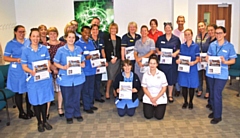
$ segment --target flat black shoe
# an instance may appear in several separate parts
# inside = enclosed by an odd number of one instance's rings
[[[27,115],[31,118],[35,116],[34,112],[32,110],[28,110],[30,111],[27,111]]]
[[[95,101],[102,103],[104,103],[106,101],[102,99],[95,99]]]
[[[222,122],[222,118],[214,118],[209,122],[212,124],[216,124],[220,122],[221,120]]]
[[[62,116],[63,118],[64,114],[65,113],[59,113],[59,109],[60,110],[63,112],[63,108],[58,108],[58,113],[61,118]]]
[[[48,122],[44,122],[46,123],[43,123],[44,128],[48,129],[46,130],[51,130],[53,128]]]
[[[184,103],[182,106],[182,109],[186,109],[188,105],[188,103]]]
[[[46,119],[48,120],[50,116],[50,114],[47,114]]]
[[[22,119],[26,119],[26,120],[31,118],[27,115],[27,114],[23,112],[24,113],[19,114],[19,118]]]
[[[98,108],[94,106],[90,108],[92,109],[90,110],[98,110]]]
[[[110,97],[106,98],[108,97],[105,97],[106,100],[110,100]]]
[[[44,132],[45,130],[43,124],[39,124],[38,127],[38,131],[40,132]]]
[[[199,90],[196,96],[199,97],[201,97],[203,92],[202,91],[199,95]]]
[[[83,117],[81,116],[77,117],[74,118],[76,118],[78,122],[82,122],[83,121]]]
[[[174,101],[173,97],[171,96],[169,96],[168,99],[169,103],[173,103]],[[170,100],[171,97],[172,100]]]
[[[66,120],[67,124],[72,124],[73,123],[73,119],[71,118],[67,118]]]
[[[179,97],[180,93],[180,91],[175,91],[175,95],[173,96],[178,97]]]
[[[214,118],[214,116],[213,112],[209,114],[208,117],[209,118]]]
[[[189,106],[188,107],[190,110],[193,109],[193,103],[189,103]]]
[[[84,109],[85,112],[89,114],[93,114],[95,112],[92,110],[91,109],[87,110],[86,110]]]
[[[55,106],[55,102],[53,100],[50,104],[50,106]]]

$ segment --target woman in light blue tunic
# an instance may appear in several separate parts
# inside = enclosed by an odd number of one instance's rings
[[[29,102],[27,93],[26,94],[26,100],[27,114],[24,112],[23,107],[23,93],[27,92],[27,88],[26,83],[26,75],[22,68],[21,64],[20,63],[21,58],[22,50],[25,44],[29,44],[29,40],[24,38],[25,36],[25,30],[24,26],[20,25],[17,25],[14,29],[14,39],[8,42],[5,49],[4,56],[4,60],[8,62],[10,62],[7,79],[7,88],[16,93],[15,96],[15,100],[17,107],[19,111],[19,118],[26,119],[28,119],[34,116],[33,112],[31,110],[31,106]]]
[[[51,63],[50,62],[50,56],[47,47],[43,46],[44,45],[39,44],[40,39],[40,35],[38,29],[36,28],[32,28],[30,34],[30,41],[31,41],[30,45],[26,46],[23,50],[21,58],[22,67],[25,72],[29,73],[29,77],[27,79],[27,88],[30,102],[33,106],[36,117],[38,121],[38,132],[42,132],[46,129],[51,131],[52,127],[46,120],[47,102],[53,101],[54,99],[53,87],[52,82],[52,78],[49,72],[49,78],[42,80],[36,81],[34,78],[36,77],[37,80],[36,72],[36,68],[34,69],[32,63],[38,61],[42,61],[47,60],[48,63],[47,70],[50,71],[49,67]],[[43,66],[42,64],[41,67]]]

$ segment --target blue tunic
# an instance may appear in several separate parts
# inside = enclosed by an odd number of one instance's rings
[[[27,92],[26,74],[23,70],[21,64],[22,63],[12,62],[11,62],[9,67],[7,79],[7,88],[14,92],[21,93]],[[14,40],[9,41],[6,46],[4,54],[4,56],[15,58],[21,58],[22,50],[24,47],[24,46],[29,44],[31,42],[27,39],[25,39],[23,44],[19,43],[16,39],[12,39]]]
[[[178,82],[180,86],[190,88],[197,88],[199,84],[198,77],[198,73],[197,64],[190,66],[190,71],[189,73],[183,72],[178,72]],[[193,41],[190,47],[187,46],[186,42],[182,44],[181,43],[180,52],[179,56],[180,55],[187,56],[191,57],[191,61],[195,61],[197,56],[198,58],[199,56],[199,46],[195,43]]]
[[[88,43],[84,42],[81,37],[79,40],[79,41],[76,42],[75,45],[80,47],[84,52],[88,52],[96,50],[93,43],[89,38]],[[94,69],[91,65],[90,60],[86,60],[85,63],[85,68],[83,68],[83,70],[86,76],[88,76],[95,75],[96,73],[96,66]],[[90,55],[88,54],[84,54],[84,56]]]
[[[126,47],[135,46],[135,42],[141,38],[142,37],[138,34],[135,34],[135,38],[134,38],[129,34],[131,33],[126,33],[128,34],[123,35],[121,43],[122,46]]]
[[[41,105],[54,100],[54,97],[52,79],[51,75],[49,72],[50,78],[48,79],[43,80],[35,82],[34,81],[34,77],[31,77],[27,83],[27,87],[29,99],[29,102],[33,105]],[[29,45],[23,49],[22,55],[21,58],[21,63],[27,65],[29,69],[33,70],[32,62],[44,60],[50,60],[50,56],[47,47],[40,44],[38,45],[38,49],[36,52],[32,49],[30,45]]]
[[[168,83],[168,85],[172,85],[176,83],[177,81],[177,74],[178,76],[177,67],[178,67],[176,63],[176,59],[178,58],[172,58],[172,64],[160,64],[159,67],[160,70],[163,71],[166,76]],[[173,53],[178,50],[180,49],[180,47],[181,43],[178,37],[174,35],[172,35],[171,39],[168,41],[166,38],[166,34],[163,35],[159,37],[158,38],[158,39],[156,43],[156,48],[159,48],[160,52],[162,47],[163,48],[173,49]]]
[[[70,51],[66,43],[65,45],[59,48],[56,53],[53,61],[63,66],[65,66],[67,63],[67,57],[77,57],[77,56],[81,57],[81,61],[85,61],[85,59],[81,52],[83,52],[81,48],[75,45],[74,47],[74,51]],[[62,69],[59,69],[59,73],[58,74],[57,83],[61,86],[74,86],[82,84],[85,82],[85,75],[83,71],[82,70],[81,74],[71,75],[67,75],[67,71]]]

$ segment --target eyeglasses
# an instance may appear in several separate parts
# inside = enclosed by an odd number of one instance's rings
[[[219,35],[220,33],[220,35],[224,33],[222,32],[215,32],[216,35]]]
[[[25,33],[25,31],[16,31],[19,33]]]

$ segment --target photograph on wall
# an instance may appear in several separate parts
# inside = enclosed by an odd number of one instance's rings
[[[112,23],[114,19],[113,4],[113,0],[75,0],[74,3],[74,14],[75,19],[78,23],[78,30],[76,31],[80,32],[81,27],[86,25],[89,26],[91,25],[91,21],[94,17],[98,17],[100,20],[100,30],[105,31],[103,32],[108,32],[108,28],[110,23]]]

